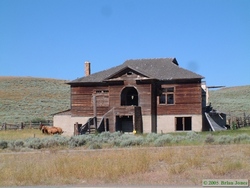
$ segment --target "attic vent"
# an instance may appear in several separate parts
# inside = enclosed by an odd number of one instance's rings
[[[132,75],[133,73],[134,72],[131,71],[127,72],[127,75]]]
[[[109,93],[109,91],[107,90],[96,90],[96,93]]]

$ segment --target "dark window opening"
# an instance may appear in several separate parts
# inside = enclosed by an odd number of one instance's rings
[[[191,122],[192,118],[190,117],[176,117],[176,131],[188,131],[192,130],[192,120]]]
[[[133,116],[116,116],[116,131],[127,132],[133,132]]]
[[[131,71],[127,72],[127,75],[132,75],[133,73],[134,72]]]
[[[174,95],[174,87],[171,87],[167,88],[162,88],[160,92],[159,99],[159,104],[175,104]]]
[[[167,104],[174,104],[174,95],[172,94],[167,94]]]
[[[184,119],[184,124],[185,122],[184,127],[185,125],[184,130],[192,130],[191,123],[191,117],[187,117],[185,118]]]
[[[137,90],[133,87],[127,87],[123,89],[121,95],[121,106],[138,106],[138,94]]]
[[[183,130],[183,123],[182,118],[178,117],[176,119],[176,131],[180,131]]]
[[[171,88],[166,88],[167,92],[174,92],[174,87],[169,87]]]
[[[159,97],[159,104],[165,104],[166,102],[166,98],[165,94],[161,94]]]

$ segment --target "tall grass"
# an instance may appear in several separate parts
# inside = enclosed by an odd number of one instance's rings
[[[8,155],[1,156],[1,161],[2,163],[0,177],[0,185],[11,185],[9,186],[18,185],[18,186],[25,185],[50,185],[80,183],[87,181],[100,181],[107,183],[117,181],[118,178],[131,174],[141,173],[147,171],[150,163],[148,153],[143,151],[125,151],[114,152],[92,153],[72,153],[74,154],[66,153],[55,153],[51,154],[44,153],[36,154]]]
[[[182,185],[186,181],[190,181],[192,185],[199,185],[202,179],[207,178],[214,178],[218,177],[223,178],[231,177],[236,178],[245,178],[250,177],[250,171],[249,156],[244,154],[250,154],[250,147],[236,145],[220,146],[198,146],[192,147],[188,146],[184,147],[160,147],[145,149],[140,149],[136,148],[132,149],[96,150],[92,151],[64,152],[57,151],[30,153],[20,153],[15,155],[11,154],[0,154],[0,186],[49,185],[109,185],[116,184],[133,185],[148,184],[152,185],[163,184],[173,184],[175,181],[178,185]]]
[[[13,140],[22,139],[26,139],[31,137],[42,138],[46,137],[47,135],[42,134],[40,130],[38,129],[23,129],[21,130],[6,130],[8,131],[1,130],[0,133],[0,139],[3,140]]]

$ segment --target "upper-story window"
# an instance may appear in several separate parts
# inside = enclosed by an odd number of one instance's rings
[[[162,91],[161,95],[159,97],[159,104],[168,104],[170,105],[175,103],[174,98],[174,87],[170,87],[168,88],[163,88]]]

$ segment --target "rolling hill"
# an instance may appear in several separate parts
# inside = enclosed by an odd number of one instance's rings
[[[246,85],[248,86],[227,87],[221,89],[209,91],[209,100],[214,108],[229,115],[230,114],[234,116],[239,116],[243,117],[243,114],[250,115],[250,85]]]
[[[42,78],[24,77],[0,77],[0,123],[6,122],[9,123],[17,123],[31,121],[39,118],[41,119],[52,120],[53,117],[52,114],[65,110],[70,108],[70,86],[66,84],[66,80],[46,79]]]
[[[66,84],[66,80],[26,77],[0,77],[0,123],[15,123],[26,122],[38,119],[52,120],[53,114],[70,108],[70,86]],[[231,87],[214,90],[209,91],[209,100],[214,108],[222,112],[228,113],[239,116],[243,116],[244,111],[248,116],[250,113],[250,86],[241,86],[237,87]]]

